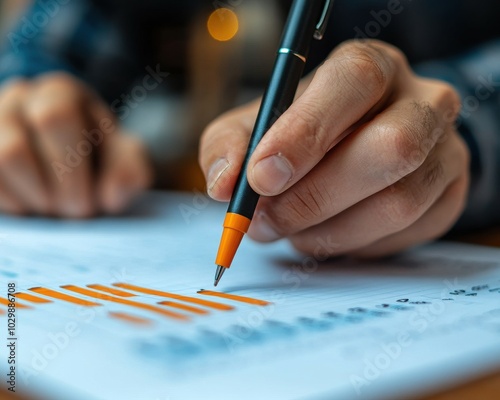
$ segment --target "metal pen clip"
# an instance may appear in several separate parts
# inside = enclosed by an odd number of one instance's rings
[[[320,20],[316,26],[316,28],[314,34],[314,39],[318,40],[322,39],[325,33],[327,24],[332,11],[333,5],[334,0],[326,0],[324,9],[320,18]]]

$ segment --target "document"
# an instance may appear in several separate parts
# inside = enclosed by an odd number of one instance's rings
[[[263,246],[245,237],[232,265],[217,288],[213,288],[214,262],[227,206],[209,201],[203,194],[152,193],[142,198],[128,215],[81,221],[0,217],[0,332],[3,340],[0,355],[1,389],[40,399],[63,400],[292,399],[382,399],[418,397],[500,369],[500,249],[442,242],[422,246],[392,258],[362,263],[342,258],[324,259],[329,246],[335,246],[335,237],[318,238],[318,251],[312,256],[297,253],[285,240]]]

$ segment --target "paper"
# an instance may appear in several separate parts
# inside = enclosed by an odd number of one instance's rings
[[[285,241],[261,246],[245,238],[234,262],[215,290],[213,286],[214,262],[226,206],[209,202],[203,195],[151,194],[129,216],[76,222],[0,217],[0,299],[0,331],[7,342],[7,305],[9,285],[15,284],[16,299],[15,326],[15,388],[18,393],[34,393],[49,400],[108,399],[140,400],[213,399],[386,399],[413,396],[455,384],[500,367],[500,250],[456,244],[435,244],[415,250],[394,259],[369,263],[335,260],[324,262],[295,253]],[[0,364],[3,386],[9,379],[8,352],[2,350]],[[333,239],[328,237],[318,244],[328,247]],[[226,298],[221,293],[245,297]]]

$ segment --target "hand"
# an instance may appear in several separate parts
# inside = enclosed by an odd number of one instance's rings
[[[102,211],[113,213],[122,211],[136,194],[148,186],[151,179],[151,171],[145,151],[141,143],[131,137],[120,134],[115,117],[95,93],[75,78],[63,73],[56,73],[42,76],[32,81],[17,80],[6,83],[0,90],[0,211],[17,214],[35,213],[72,218],[85,218]]]
[[[393,253],[412,245],[439,237],[451,228],[463,210],[468,188],[468,150],[454,126],[460,107],[459,96],[448,84],[415,76],[400,50],[385,43],[373,40],[362,42],[347,42],[335,49],[324,64],[302,82],[295,102],[275,123],[255,150],[248,167],[249,183],[261,196],[249,233],[252,238],[265,242],[287,237],[298,250],[315,255],[323,254],[330,255],[348,254],[360,257],[375,257]],[[206,177],[210,196],[224,202],[230,198],[243,158],[259,105],[254,103],[221,116],[205,130],[200,147],[200,163]]]

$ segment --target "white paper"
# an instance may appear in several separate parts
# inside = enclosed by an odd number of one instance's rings
[[[7,298],[7,283],[16,283],[16,291],[50,299],[28,290],[33,287],[41,287],[104,304],[100,307],[85,307],[56,300],[49,304],[36,304],[17,299],[33,308],[16,310],[16,391],[54,400],[83,399],[165,400],[188,399],[383,399],[409,397],[453,385],[500,368],[500,250],[459,244],[439,243],[416,249],[392,260],[364,263],[341,260],[322,262],[297,253],[284,241],[269,245],[256,244],[245,238],[230,270],[223,277],[217,291],[270,301],[270,305],[258,306],[197,294],[198,289],[213,289],[214,262],[226,206],[209,202],[203,195],[149,194],[129,216],[77,222],[0,217],[0,297]],[[210,310],[210,315],[200,315],[168,308],[190,317],[190,322],[180,322],[149,311],[80,295],[59,287],[69,284],[84,288],[91,283],[112,287],[118,281],[235,306],[233,311]],[[141,326],[111,318],[108,312],[123,312],[148,319],[153,325]],[[155,305],[166,298],[137,293],[134,301]],[[6,382],[7,354],[2,350],[0,362],[2,382]],[[0,330],[7,339],[7,317],[2,314]]]

